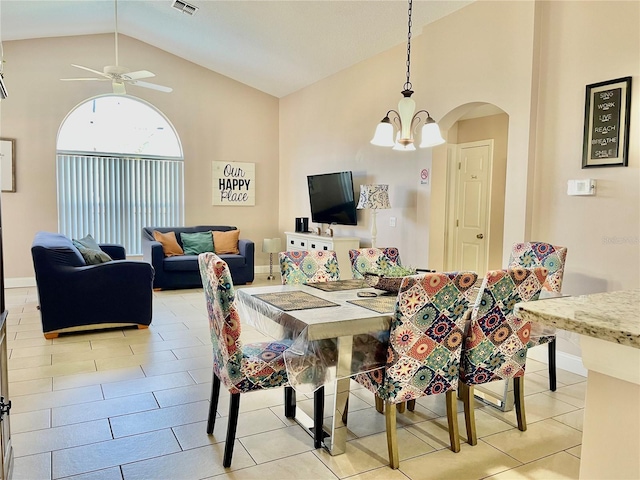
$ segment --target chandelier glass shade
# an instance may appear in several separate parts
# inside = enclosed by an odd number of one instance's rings
[[[385,116],[378,125],[371,141],[372,144],[378,146],[391,147],[395,150],[408,151],[415,150],[414,141],[414,133],[422,123],[420,148],[432,147],[445,142],[435,121],[426,110],[420,110],[416,112],[416,102],[410,97],[413,93],[410,76],[411,28],[412,0],[409,0],[408,18],[407,63],[406,82],[402,92],[403,97],[398,104],[398,110],[389,110]]]

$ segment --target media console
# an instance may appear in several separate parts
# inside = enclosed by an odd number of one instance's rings
[[[349,249],[358,249],[360,245],[360,241],[358,237],[331,237],[306,233],[285,232],[286,236],[286,251],[303,250],[323,250],[327,251],[332,250],[336,252],[340,269],[340,279],[352,279],[351,266],[349,255]]]

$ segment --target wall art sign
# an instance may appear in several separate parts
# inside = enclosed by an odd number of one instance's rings
[[[427,168],[423,168],[420,173],[420,183],[423,185],[429,185],[430,181],[430,170]]]
[[[587,85],[586,90],[584,132],[582,168],[595,167],[628,166],[628,158],[630,123],[631,91],[631,76],[613,80]]]
[[[0,138],[0,176],[1,192],[16,192],[15,165],[16,161],[15,156],[15,139],[10,139]]]
[[[213,192],[212,205],[241,206],[255,206],[255,163],[229,162],[221,162],[213,161],[212,166]]]

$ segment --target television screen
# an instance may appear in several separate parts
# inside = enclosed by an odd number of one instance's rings
[[[354,195],[352,176],[351,171],[313,175],[307,176],[311,210],[312,221],[316,223],[320,223],[348,225],[357,225],[356,206]]]

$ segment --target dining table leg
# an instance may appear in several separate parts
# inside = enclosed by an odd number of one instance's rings
[[[353,339],[353,336],[345,336],[337,338],[337,354],[336,378],[334,389],[333,416],[331,426],[330,438],[325,439],[325,446],[331,455],[338,455],[346,452],[347,425],[343,416],[347,408],[350,388]]]

